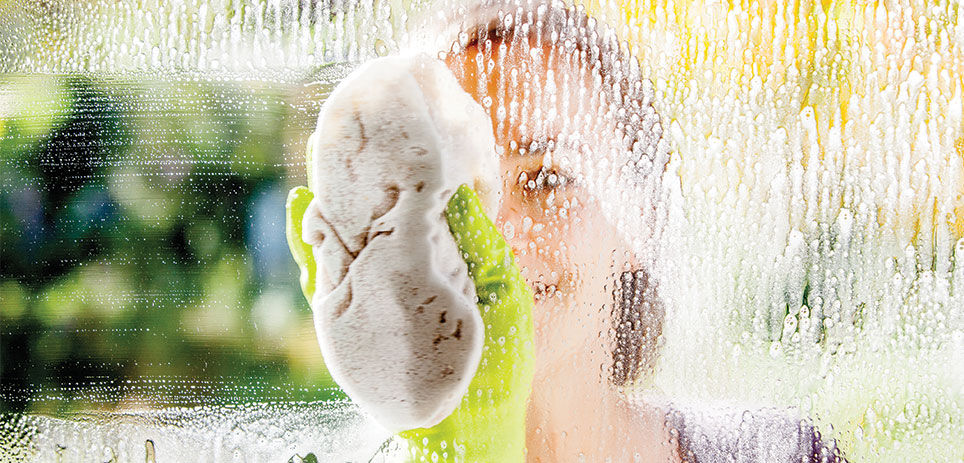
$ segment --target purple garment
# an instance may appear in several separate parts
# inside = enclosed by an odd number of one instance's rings
[[[742,463],[847,463],[833,440],[824,440],[811,421],[794,417],[789,411],[776,409],[741,410],[732,408],[699,409],[681,408],[674,406],[666,416],[678,439],[682,460],[688,463],[721,463],[725,462]]]

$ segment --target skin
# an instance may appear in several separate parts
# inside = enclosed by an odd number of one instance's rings
[[[526,420],[527,462],[578,461],[680,461],[663,414],[655,408],[631,405],[609,378],[611,371],[613,286],[620,274],[637,264],[630,246],[600,212],[600,204],[586,184],[587,172],[553,159],[606,153],[616,124],[604,116],[605,99],[582,89],[591,88],[591,73],[566,51],[549,47],[537,48],[492,42],[490,47],[471,46],[444,59],[466,91],[490,111],[503,172],[503,203],[495,221],[513,250],[523,276],[535,294],[534,319],[536,359],[535,372]],[[578,133],[596,153],[565,152],[570,148],[530,142],[557,139],[562,133]],[[554,82],[555,90],[541,91]],[[512,104],[525,109],[513,113]]]

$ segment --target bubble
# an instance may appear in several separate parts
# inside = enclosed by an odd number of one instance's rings
[[[385,56],[389,53],[389,49],[387,43],[380,39],[375,41],[375,56]]]

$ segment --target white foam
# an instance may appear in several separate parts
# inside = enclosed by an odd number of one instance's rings
[[[339,85],[323,106],[310,147],[313,151],[311,188],[315,196],[304,218],[304,240],[312,245],[319,268],[316,294],[312,303],[317,334],[328,369],[351,399],[391,431],[433,426],[456,408],[479,364],[484,333],[473,284],[444,217],[444,207],[460,184],[468,184],[479,191],[490,215],[498,208],[499,174],[492,127],[484,110],[467,94],[441,62],[423,54],[404,57],[387,57],[367,62]]]

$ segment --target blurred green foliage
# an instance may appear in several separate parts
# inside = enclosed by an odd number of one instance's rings
[[[67,76],[0,76],[0,218],[0,411],[59,413],[85,409],[281,400],[321,400],[338,394],[320,359],[309,312],[298,290],[297,271],[284,243],[284,192],[290,184],[304,181],[303,140],[314,124],[295,84],[185,80],[158,81]]]

